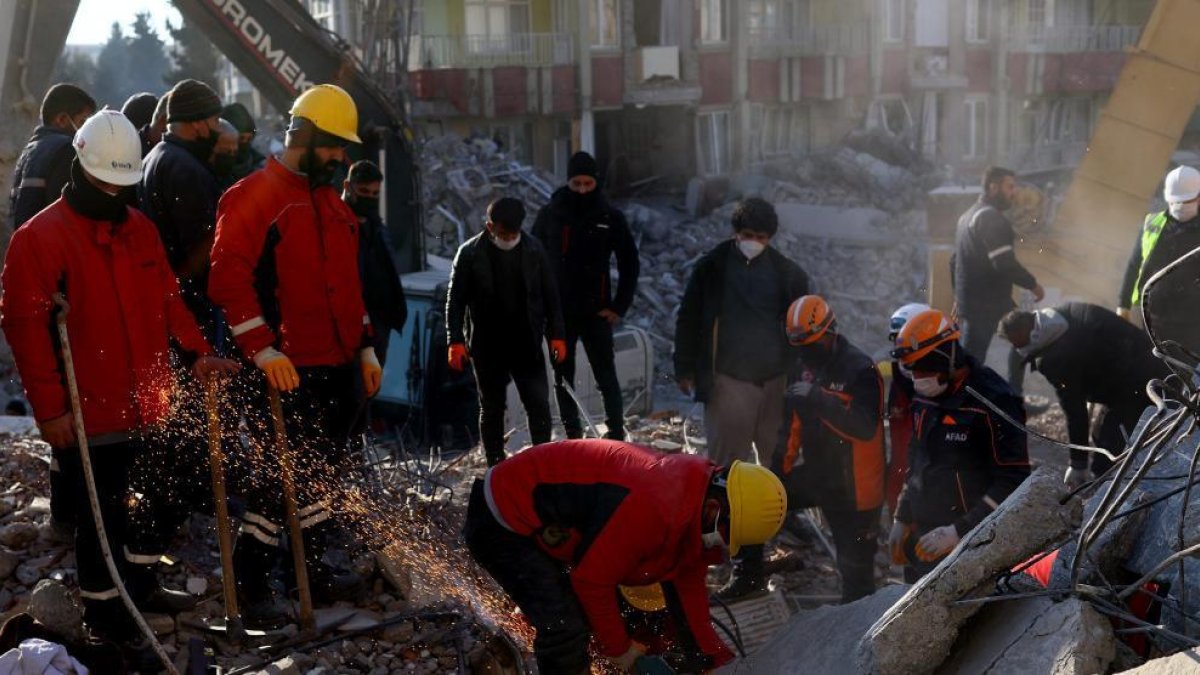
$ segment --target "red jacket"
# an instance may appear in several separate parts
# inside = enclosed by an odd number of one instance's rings
[[[267,165],[231,187],[219,202],[208,290],[210,298],[222,307],[243,355],[250,358],[267,347],[275,346],[299,366],[325,366],[346,364],[356,358],[358,350],[367,345],[369,321],[363,303],[357,256],[359,222],[332,187],[324,186],[311,191],[306,175],[296,174],[271,157]]]
[[[911,380],[901,373],[894,362],[892,368],[892,377],[888,399],[888,412],[891,452],[886,481],[886,500],[890,514],[895,514],[899,495],[906,479],[908,466],[908,451],[913,433],[913,420],[911,404],[913,394]]]
[[[703,457],[665,454],[624,442],[594,439],[565,441],[537,446],[508,459],[487,472],[485,493],[492,512],[507,529],[534,538],[550,555],[571,565],[572,585],[604,655],[619,656],[631,646],[617,603],[617,586],[670,582],[676,587],[690,629],[700,649],[720,665],[732,659],[732,653],[717,636],[710,620],[706,576],[709,565],[721,561],[722,551],[704,549],[701,539],[701,513],[706,491],[716,466]]]
[[[70,410],[69,395],[58,352],[53,295],[63,289],[70,307],[67,323],[87,436],[132,432],[162,420],[168,410],[173,383],[168,362],[168,338],[174,338],[184,350],[203,356],[210,352],[190,312],[186,309],[154,224],[139,211],[128,208],[125,222],[117,226],[83,217],[61,198],[14,233],[4,262],[0,323],[11,346],[27,397],[39,422],[59,417]]]

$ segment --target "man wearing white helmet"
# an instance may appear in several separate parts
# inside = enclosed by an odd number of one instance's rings
[[[1118,297],[1117,313],[1124,318],[1131,319],[1131,308],[1142,304],[1144,284],[1159,271],[1180,257],[1200,245],[1200,219],[1198,213],[1200,202],[1200,171],[1190,166],[1179,166],[1167,174],[1162,197],[1167,204],[1167,210],[1148,214],[1145,218],[1132,251]],[[1161,311],[1178,305],[1176,301],[1195,300],[1194,292],[1188,292],[1195,276],[1181,273],[1167,278],[1155,287],[1154,302],[1146,306],[1157,308],[1159,314],[1150,316],[1156,336],[1180,341],[1194,351],[1200,347],[1195,338],[1200,337],[1200,326],[1195,325],[1194,312],[1177,312],[1175,316],[1162,316]]]
[[[102,515],[116,563],[134,600],[146,609],[176,609],[188,596],[160,588],[150,568],[132,568],[120,553],[125,547],[129,467],[146,446],[145,433],[167,417],[173,384],[168,359],[169,341],[173,339],[188,357],[197,378],[238,368],[236,363],[214,357],[183,301],[154,224],[138,211],[128,207],[131,188],[141,178],[141,145],[136,128],[120,113],[106,109],[89,118],[74,136],[75,159],[62,197],[37,214],[13,235],[4,265],[0,320],[44,441],[52,446],[54,459],[74,493],[85,494],[82,461],[62,364],[53,330],[56,294],[63,294],[71,306],[66,321],[81,398],[83,424],[91,454]],[[76,511],[75,555],[86,620],[93,632],[118,641],[134,639],[137,630],[125,611],[103,559],[88,500],[80,498]]]

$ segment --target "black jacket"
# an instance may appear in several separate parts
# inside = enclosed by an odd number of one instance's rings
[[[920,533],[952,523],[961,537],[974,528],[1015,490],[1031,473],[1025,432],[1001,418],[965,390],[968,385],[1023,425],[1025,414],[1022,400],[999,375],[967,354],[968,377],[957,389],[936,400],[915,397],[913,401],[914,433],[909,456],[909,472],[897,506],[897,521],[916,524]]]
[[[1088,402],[1101,404],[1118,411],[1141,410],[1151,404],[1145,391],[1148,380],[1166,377],[1169,371],[1162,361],[1153,356],[1151,343],[1143,332],[1111,311],[1097,305],[1073,302],[1053,308],[1067,320],[1068,328],[1062,336],[1027,359],[1055,387],[1066,418],[1069,442],[1076,444],[1088,444],[1090,420],[1087,408]]]
[[[402,332],[407,318],[407,306],[402,284],[391,253],[390,241],[386,227],[378,216],[360,219],[359,240],[359,268],[365,307],[372,323],[373,332],[372,341],[382,364],[385,360],[391,331]]]
[[[170,264],[180,282],[181,295],[200,321],[207,321],[212,306],[206,296],[208,263],[215,230],[217,206],[221,191],[213,171],[187,148],[186,142],[168,132],[143,161],[143,176],[138,188],[139,209],[156,224]]]
[[[43,209],[58,199],[63,188],[70,180],[70,166],[75,154],[72,144],[73,133],[53,127],[42,125],[37,127],[17,160],[10,193],[10,225],[14,231]]]
[[[491,261],[484,247],[493,245],[487,233],[483,232],[471,238],[460,246],[453,262],[447,297],[446,314],[447,344],[464,343],[474,352],[477,344],[489,342],[504,343],[507,326],[518,317],[499,316],[492,308],[496,307],[494,278]],[[522,257],[528,313],[525,318],[529,323],[530,335],[543,336],[547,339],[562,339],[565,333],[559,297],[541,245],[534,237],[523,236],[518,248]]]
[[[797,359],[788,375],[788,386],[784,399],[784,416],[771,467],[780,475],[789,491],[789,508],[813,505],[840,511],[865,511],[879,507],[883,499],[885,466],[883,431],[884,404],[882,379],[873,359],[839,335],[828,362],[813,365]],[[798,389],[805,381],[813,384],[807,395],[801,396]],[[803,463],[792,467],[789,459],[803,457]]]
[[[981,198],[959,218],[956,232],[955,251],[951,259],[951,271],[959,314],[966,317],[983,314],[1000,314],[1013,307],[1012,285],[1032,290],[1037,284],[1036,279],[1016,258],[1014,249],[1015,237],[1011,224],[1004,215]]]
[[[1142,256],[1142,237],[1145,224],[1139,229],[1124,275],[1117,306],[1127,308],[1131,306],[1133,293],[1136,288],[1140,290],[1151,277],[1183,255],[1200,246],[1200,215],[1185,223],[1180,223],[1167,214],[1166,223],[1149,257],[1144,262]],[[1159,323],[1175,319],[1179,321],[1186,321],[1196,316],[1195,311],[1183,316],[1178,315],[1178,307],[1194,305],[1200,296],[1194,285],[1200,263],[1194,263],[1166,277],[1154,286],[1153,297],[1148,304],[1143,297],[1141,302],[1154,310]],[[1162,316],[1165,311],[1169,316]]]
[[[561,187],[553,194],[550,202],[539,211],[531,232],[543,244],[567,314],[577,316],[590,316],[603,309],[609,309],[624,317],[633,300],[640,268],[637,248],[624,215],[601,195],[597,194],[594,208],[580,214],[572,207],[569,188]],[[610,265],[614,253],[617,259],[618,279],[615,295],[611,291]]]
[[[674,352],[674,364],[676,379],[688,378],[693,380],[696,400],[706,402],[715,377],[715,343],[725,288],[725,277],[730,251],[737,243],[731,239],[717,245],[696,263],[684,293],[677,316]],[[782,301],[778,311],[780,336],[784,335],[784,315],[792,301],[808,293],[808,277],[802,269],[773,247],[768,246],[761,255],[768,256],[776,269],[781,271],[778,280]]]

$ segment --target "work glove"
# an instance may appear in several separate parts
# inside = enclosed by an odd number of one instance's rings
[[[206,379],[210,376],[225,373],[235,373],[241,371],[241,364],[234,360],[222,358],[214,356],[204,356],[197,359],[192,367],[192,372],[193,376],[202,381]]]
[[[1092,480],[1093,476],[1087,468],[1068,467],[1064,476],[1064,482],[1069,490],[1073,491],[1079,488],[1086,483]]]
[[[362,374],[365,391],[368,398],[373,397],[379,391],[381,384],[382,372],[382,368],[373,347],[366,347],[360,350],[360,366]]]
[[[956,529],[952,524],[933,529],[919,539],[915,549],[918,558],[925,562],[932,562],[951,552],[960,539]]]
[[[814,386],[812,380],[799,380],[788,385],[786,392],[789,395],[804,398],[808,397],[811,393]]]
[[[894,521],[889,534],[888,542],[892,563],[898,565],[904,565],[909,562],[904,549],[908,540],[914,529],[912,524],[903,523],[899,521]]]
[[[264,372],[270,386],[281,392],[289,392],[299,387],[300,379],[298,372],[288,357],[272,347],[268,347],[255,354],[253,361]]]
[[[564,362],[567,356],[567,345],[565,340],[561,339],[552,339],[550,342],[550,350],[552,359],[555,364],[560,364]]]
[[[646,655],[646,646],[634,641],[632,641],[627,651],[619,657],[609,657],[609,659],[621,672],[632,672],[638,659]]]
[[[448,348],[448,364],[450,369],[456,372],[463,372],[468,358],[468,352],[465,344],[461,343],[451,343]]]

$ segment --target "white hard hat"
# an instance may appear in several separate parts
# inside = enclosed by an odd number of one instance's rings
[[[910,318],[922,312],[930,309],[929,305],[922,303],[908,303],[895,310],[890,319],[889,338],[893,340]]]
[[[1184,164],[1171,171],[1166,177],[1163,195],[1164,199],[1168,204],[1186,202],[1197,198],[1200,194],[1200,171]]]
[[[106,109],[96,113],[85,121],[75,134],[73,142],[81,167],[89,174],[106,183],[122,186],[130,186],[139,182],[142,174],[141,140],[134,125],[119,111]]]

